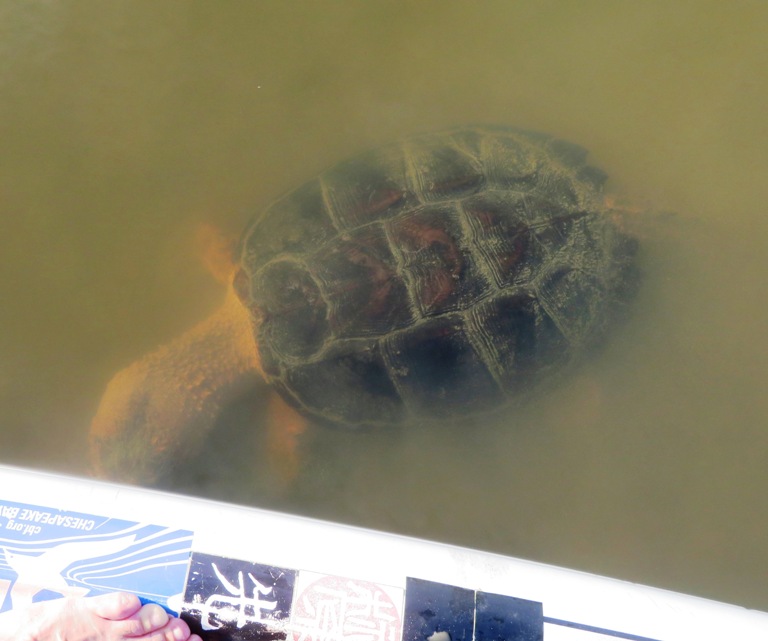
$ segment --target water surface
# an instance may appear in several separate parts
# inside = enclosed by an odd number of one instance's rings
[[[768,339],[768,265],[766,80],[768,9],[763,2],[549,2],[423,3],[47,2],[0,4],[0,328],[0,457],[5,462],[76,472],[87,471],[84,435],[110,374],[210,313],[222,301],[222,288],[203,266],[195,240],[197,225],[208,221],[235,236],[251,215],[285,191],[350,153],[409,134],[469,122],[504,123],[546,131],[584,145],[611,177],[608,187],[641,209],[677,212],[678,218],[642,241],[646,279],[631,318],[597,359],[552,393],[506,415],[500,424],[442,431],[432,427],[399,434],[361,434],[311,430],[303,444],[305,466],[297,483],[287,492],[271,477],[263,455],[264,394],[229,408],[209,446],[209,460],[175,479],[176,489],[473,546],[766,609],[768,446]]]

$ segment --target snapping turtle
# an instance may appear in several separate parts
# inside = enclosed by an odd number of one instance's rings
[[[262,376],[299,415],[318,422],[353,427],[390,425],[422,420],[459,420],[504,406],[575,361],[602,336],[631,292],[637,240],[626,232],[601,191],[607,175],[585,162],[587,152],[577,145],[534,132],[508,128],[476,126],[417,136],[345,160],[275,202],[250,222],[242,238],[227,300],[220,311],[190,332],[118,373],[108,386],[91,429],[96,469],[112,477],[150,482],[170,463],[180,462],[200,448],[221,406]]]

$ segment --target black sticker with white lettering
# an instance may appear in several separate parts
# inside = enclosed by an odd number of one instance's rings
[[[194,552],[191,559],[182,613],[182,618],[189,624],[191,629],[208,640],[223,639],[238,641],[282,641],[286,639],[296,575],[294,570]]]

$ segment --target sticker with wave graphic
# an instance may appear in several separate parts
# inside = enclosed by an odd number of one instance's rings
[[[45,507],[4,501],[0,501],[0,612],[39,601],[63,596],[90,595],[119,590],[133,592],[143,599],[158,603],[171,610],[176,610],[174,598],[182,594],[187,571],[192,540],[191,531]]]

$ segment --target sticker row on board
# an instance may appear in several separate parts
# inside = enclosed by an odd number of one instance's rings
[[[192,531],[0,500],[0,612],[51,598],[126,590],[177,612],[206,639],[277,641],[325,641],[347,639],[363,641],[481,641],[541,639],[542,607],[539,603],[411,578],[403,588],[192,552]]]
[[[542,641],[545,627],[576,632],[579,640],[613,638],[654,641],[645,637],[544,616],[542,603],[413,577],[405,578],[405,588],[195,552],[192,531],[0,500],[0,612],[63,596],[84,596],[115,591],[131,591],[147,601],[157,602],[186,620],[194,632],[211,641]]]
[[[194,631],[209,638],[255,641],[323,641],[349,639],[356,641],[535,641],[543,638],[543,616],[541,603],[414,578],[407,578],[405,589],[353,579],[294,570],[193,552],[181,615]]]

